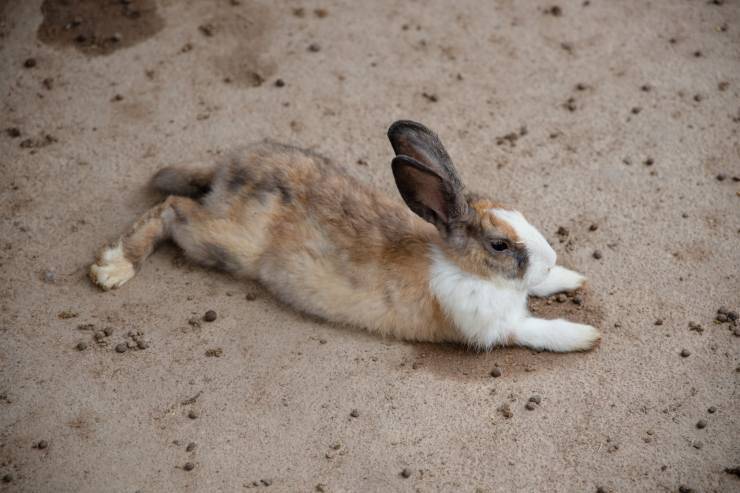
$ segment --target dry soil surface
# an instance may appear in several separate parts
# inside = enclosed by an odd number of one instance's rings
[[[740,458],[740,334],[717,309],[740,309],[740,4],[739,0],[585,1],[269,1],[234,0],[28,1],[0,0],[0,337],[0,492],[316,491],[738,491]],[[602,344],[592,352],[561,355],[506,348],[479,354],[461,347],[400,342],[305,318],[281,304],[259,286],[189,264],[171,246],[160,249],[125,288],[103,294],[86,279],[86,269],[99,245],[114,238],[157,199],[144,192],[148,177],[162,165],[188,160],[210,160],[237,144],[269,138],[316,150],[394,195],[385,130],[398,117],[419,120],[439,131],[469,186],[518,207],[551,239],[563,263],[586,273],[590,285],[578,297],[536,303],[537,312],[595,322],[604,332]],[[215,322],[201,320],[207,309],[218,312]],[[535,393],[541,402],[524,407]]]

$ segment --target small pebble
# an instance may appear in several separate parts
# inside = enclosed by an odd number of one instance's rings
[[[707,424],[707,421],[703,419],[701,419],[696,423],[696,427],[699,429],[703,429],[706,428]]]
[[[692,446],[697,449],[702,449],[703,447],[703,443],[700,441],[697,441],[693,442]]]
[[[308,50],[311,52],[318,52],[321,50],[321,46],[317,43],[312,43],[308,46]]]
[[[212,322],[216,320],[217,318],[217,313],[213,310],[210,310],[206,311],[203,317],[203,320],[207,322]]]
[[[733,332],[734,336],[739,337],[740,337],[740,327],[736,328],[735,328]]]
[[[654,162],[653,158],[648,158],[644,160],[644,165],[647,166],[651,166],[655,163]]]
[[[536,406],[533,402],[528,402],[525,404],[525,408],[528,410],[534,410]]]
[[[732,321],[737,321],[738,319],[738,313],[734,311],[728,311],[726,314],[727,318]]]
[[[83,341],[81,341],[75,346],[78,351],[83,351],[87,349],[87,343],[86,343]]]
[[[712,406],[707,409],[707,411],[708,413],[713,414],[717,411],[717,408],[714,406]]]
[[[541,402],[541,396],[536,394],[534,395],[533,395],[527,400],[530,402],[537,403],[535,404],[540,404]]]
[[[186,452],[190,452],[194,450],[196,447],[197,446],[195,442],[190,442],[186,447]]]
[[[36,66],[37,64],[36,60],[33,58],[29,58],[24,61],[23,66],[26,68],[32,68]]]
[[[45,440],[39,440],[41,441],[37,442],[36,447],[37,448],[41,450],[46,449],[48,446],[48,442]]]
[[[350,413],[350,416],[355,418],[359,417],[359,411],[357,409],[353,409]]]
[[[3,476],[2,481],[5,483],[9,483],[13,481],[14,480],[14,476],[10,473],[8,473]]]
[[[188,417],[193,420],[198,418],[199,417],[199,413],[195,410],[190,410],[188,414]]]
[[[104,335],[105,336],[107,337],[112,335],[113,333],[113,329],[110,327],[105,327],[102,331]]]
[[[682,349],[682,350],[680,353],[681,356],[685,358],[691,355],[691,353],[690,351],[686,349]]]
[[[495,367],[491,370],[490,374],[493,378],[497,378],[501,376],[502,375],[502,371],[501,368],[497,367]]]
[[[410,469],[408,468],[404,468],[401,472],[401,476],[404,478],[408,478],[410,477],[412,473]]]
[[[718,313],[716,317],[716,320],[719,322],[724,323],[729,321],[729,317],[724,313]]]
[[[721,173],[716,175],[716,180],[722,182],[720,181],[724,181],[727,177],[725,174]]]
[[[190,471],[194,469],[194,464],[190,462],[188,462],[184,464],[183,469],[186,471]]]
[[[663,325],[663,320],[661,319],[657,319],[654,323],[654,325],[658,326]]]
[[[583,301],[583,299],[578,295],[577,295],[572,298],[572,302],[577,305],[582,305]]]
[[[598,229],[598,225],[594,223],[590,225],[588,229],[590,230],[588,231],[596,231]]]
[[[602,254],[600,250],[595,250],[592,254],[593,258],[598,260],[602,258]]]
[[[257,299],[257,295],[254,293],[248,293],[246,296],[246,300],[249,301],[253,301]]]
[[[139,339],[136,344],[137,344],[138,349],[144,350],[148,348],[149,347],[149,343],[143,340]]]
[[[14,127],[10,127],[5,130],[6,134],[10,137],[12,138],[16,138],[20,136],[21,134],[20,130],[18,128]]]
[[[119,353],[124,353],[127,351],[128,347],[127,343],[120,343],[115,346],[115,351]]]
[[[559,303],[565,303],[563,302],[567,301],[567,297],[563,294],[562,293],[557,295],[556,294],[555,301]]]
[[[719,308],[718,307],[717,312],[719,314],[726,314],[728,313],[728,309],[725,307],[723,306]]]
[[[283,79],[279,78],[275,81],[274,85],[277,87],[284,87],[285,85],[285,83]]]
[[[498,410],[504,417],[508,419],[512,417],[513,413],[508,403],[503,403],[498,409]]]

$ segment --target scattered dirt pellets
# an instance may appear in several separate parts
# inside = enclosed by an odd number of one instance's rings
[[[408,478],[410,477],[412,473],[410,469],[409,468],[405,468],[401,471],[400,475],[404,478]]]
[[[216,320],[217,318],[217,313],[213,310],[210,310],[206,311],[203,317],[203,320],[207,322],[212,322]]]
[[[536,408],[536,404],[532,402],[527,402],[525,405],[525,409],[530,410],[530,411],[535,409]]]
[[[691,352],[687,349],[682,349],[680,353],[680,356],[684,358],[686,358],[690,356],[691,354]]]
[[[499,367],[494,367],[490,372],[491,377],[496,378],[498,378],[502,376],[502,369]]]
[[[223,354],[223,349],[221,348],[214,348],[206,350],[205,355],[208,357],[221,357]]]
[[[115,346],[115,351],[118,353],[125,353],[128,349],[128,344],[126,343],[120,343]]]
[[[194,468],[195,467],[193,463],[191,462],[187,462],[183,465],[183,469],[186,471],[192,471]]]
[[[275,80],[274,85],[279,88],[284,87],[285,85],[285,83],[283,79],[279,78]],[[248,294],[247,296],[249,296]]]
[[[659,326],[663,325],[663,320],[661,319],[657,319],[654,323],[654,325]]]
[[[701,420],[697,421],[696,426],[698,429],[702,429],[706,428],[707,424],[707,421],[703,419],[699,419]]]
[[[592,254],[593,258],[598,260],[602,258],[603,256],[601,251],[599,250],[595,250]]]
[[[23,66],[26,68],[32,68],[36,67],[37,63],[36,59],[34,58],[29,58],[24,61]]]
[[[358,410],[357,409],[353,409],[350,413],[350,416],[354,418],[356,418],[360,415]]]

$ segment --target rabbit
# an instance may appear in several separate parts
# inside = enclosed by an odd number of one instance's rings
[[[508,344],[558,352],[589,350],[601,339],[595,327],[559,319],[549,320],[532,317],[527,310],[527,295],[545,296],[582,287],[585,277],[556,264],[556,253],[541,234],[517,211],[465,189],[456,169],[437,135],[420,123],[399,120],[391,125],[387,134],[395,154],[390,167],[404,204],[355,178],[328,159],[310,151],[267,141],[240,148],[215,166],[186,165],[161,168],[152,179],[153,188],[169,196],[142,216],[116,243],[102,248],[88,275],[103,290],[118,288],[131,279],[160,242],[172,239],[194,262],[259,282],[281,300],[303,312],[325,320],[355,326],[403,340],[461,343],[480,350]]]

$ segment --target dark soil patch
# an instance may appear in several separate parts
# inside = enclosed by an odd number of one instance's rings
[[[43,20],[37,31],[37,38],[46,44],[60,46],[73,46],[87,55],[107,55],[119,49],[137,44],[151,37],[163,28],[165,22],[157,13],[155,0],[106,1],[92,0],[44,0],[41,9]]]

